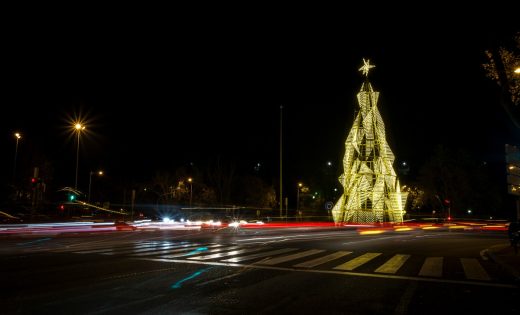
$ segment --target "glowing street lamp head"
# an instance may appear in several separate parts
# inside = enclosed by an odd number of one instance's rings
[[[79,122],[77,122],[74,126],[74,127],[78,132],[84,130],[85,128],[86,127]]]
[[[189,183],[192,183],[192,178],[191,177],[187,179]]]
[[[302,187],[304,185],[302,183],[298,183],[298,187]]]
[[[98,171],[98,175],[100,175],[100,176],[104,174],[103,171]]]
[[[18,139],[22,138],[21,137],[21,134],[19,132],[15,132],[17,133],[14,133],[14,136]]]

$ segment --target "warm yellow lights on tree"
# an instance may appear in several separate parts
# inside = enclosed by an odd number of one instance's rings
[[[333,218],[336,223],[351,222],[355,223],[402,222],[407,193],[401,191],[398,179],[393,168],[394,156],[386,140],[384,123],[377,107],[379,92],[374,91],[368,79],[368,71],[376,66],[370,64],[369,60],[363,60],[364,65],[359,69],[366,78],[357,97],[360,108],[345,143],[346,150],[343,161],[344,173],[340,176],[339,180],[344,189],[343,194],[332,209]]]

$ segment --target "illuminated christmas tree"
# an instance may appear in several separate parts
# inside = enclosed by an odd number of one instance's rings
[[[403,221],[404,208],[407,196],[407,192],[401,192],[399,182],[393,168],[394,156],[386,140],[384,123],[377,107],[379,92],[374,91],[368,79],[368,71],[376,66],[370,64],[369,60],[363,60],[364,65],[359,69],[365,77],[365,81],[362,85],[360,92],[356,95],[360,107],[345,143],[346,150],[343,161],[344,173],[338,178],[344,189],[343,194],[332,209],[333,218],[336,223],[360,223],[393,222],[399,223]]]

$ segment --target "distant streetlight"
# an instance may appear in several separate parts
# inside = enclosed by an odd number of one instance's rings
[[[14,159],[13,176],[13,184],[15,184],[16,180],[16,175],[17,157],[18,147],[19,141],[21,137],[21,135],[19,132],[15,132],[14,135],[16,139],[15,152]]]
[[[297,184],[297,204],[296,208],[298,215],[299,213],[299,198],[300,190],[303,185],[301,182]]]
[[[520,74],[520,67],[517,67],[514,71],[514,73],[519,74]]]
[[[89,181],[88,198],[88,202],[90,203],[91,192],[92,176],[95,173],[100,176],[104,175],[103,174],[103,171],[100,171],[96,172],[90,171],[89,177]]]
[[[297,188],[297,210],[299,210],[299,196],[300,190],[303,185],[302,183],[298,183]]]
[[[327,166],[331,166],[332,164],[329,160],[327,163]]]
[[[188,178],[188,181],[190,185],[190,202],[189,204],[191,209],[192,205],[192,199],[193,195],[192,184],[193,180],[190,176],[190,178]]]
[[[78,176],[79,156],[79,155],[80,135],[83,130],[85,130],[85,126],[79,122],[76,122],[74,125],[75,132],[77,133],[77,147],[76,164],[75,183],[75,188],[77,191]]]

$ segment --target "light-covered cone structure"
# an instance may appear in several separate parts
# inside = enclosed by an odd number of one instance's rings
[[[336,223],[376,223],[389,222],[402,223],[407,193],[400,190],[400,185],[393,167],[393,163],[395,158],[386,140],[384,123],[377,107],[379,92],[374,91],[368,79],[368,71],[375,66],[370,64],[368,60],[363,60],[364,64],[359,70],[365,75],[365,80],[357,97],[360,108],[345,143],[346,150],[343,161],[344,173],[338,178],[344,189],[343,194],[332,209],[333,218]]]

